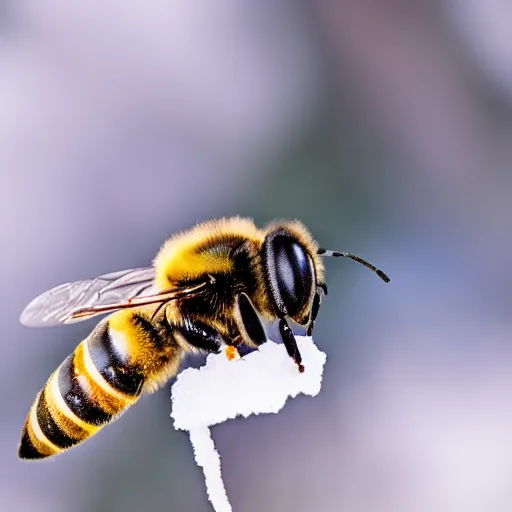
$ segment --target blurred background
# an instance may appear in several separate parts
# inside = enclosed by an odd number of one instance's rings
[[[194,2],[157,0],[71,3],[60,0],[4,0],[0,7],[0,118],[1,358],[0,510],[51,512],[212,511],[187,435],[172,428],[169,387],[147,398],[90,441],[47,463],[24,463],[16,460],[20,431],[34,396],[55,368],[93,328],[94,321],[61,328],[27,329],[17,323],[21,310],[36,294],[61,283],[148,264],[169,234],[208,218],[238,214],[253,217],[260,226],[276,217],[302,219],[324,247],[354,252],[383,268],[393,278],[389,286],[352,261],[326,261],[330,294],[323,303],[314,339],[328,355],[323,391],[316,399],[299,397],[278,414],[232,421],[212,429],[234,511],[467,512],[512,511],[512,339],[510,262],[512,258],[512,5],[506,0],[442,0],[435,2],[379,0],[301,2],[285,0]]]

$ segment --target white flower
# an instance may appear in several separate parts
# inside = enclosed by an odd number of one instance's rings
[[[297,366],[288,355],[283,345],[268,341],[257,350],[242,358],[228,359],[225,354],[209,355],[205,365],[199,369],[187,369],[180,374],[172,388],[172,413],[175,429],[188,430],[194,450],[196,462],[203,468],[209,498],[216,512],[228,512],[232,510],[223,484],[220,466],[220,459],[210,435],[209,427],[239,416],[247,417],[254,414],[279,412],[284,406],[288,397],[294,397],[301,393],[315,397],[320,392],[323,369],[327,356],[318,349],[311,338],[296,337],[298,346],[302,356],[305,372],[299,373]]]

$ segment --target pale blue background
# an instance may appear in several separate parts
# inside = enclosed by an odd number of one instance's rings
[[[201,470],[195,466],[186,433],[173,431],[168,388],[148,398],[92,440],[49,463],[30,464],[17,461],[18,437],[31,401],[48,376],[95,323],[48,329],[26,329],[18,324],[19,313],[33,296],[56,284],[149,263],[167,235],[210,217],[239,214],[253,216],[260,225],[276,217],[301,218],[325,247],[353,251],[383,267],[393,279],[388,286],[353,262],[328,261],[327,274],[330,292],[319,318],[315,341],[329,354],[323,392],[317,399],[298,398],[280,414],[231,422],[212,429],[222,457],[226,484],[235,511],[463,512],[510,512],[512,461],[511,217],[512,111],[512,6],[505,0],[419,2],[363,0],[357,2],[266,0],[87,2],[5,0],[0,7],[0,116],[1,364],[0,510],[51,512],[209,511]]]

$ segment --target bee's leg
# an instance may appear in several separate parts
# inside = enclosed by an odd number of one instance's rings
[[[174,327],[174,328],[185,340],[189,344],[198,349],[211,353],[220,353],[222,341],[218,331],[205,323],[185,318],[182,324]]]
[[[307,336],[311,336],[313,331],[314,326],[319,310],[321,303],[321,293],[324,289],[325,285],[319,285],[316,292],[314,297],[310,315],[310,321],[306,332]],[[325,290],[323,293],[326,294]]]
[[[239,331],[238,335],[249,347],[257,347],[266,342],[267,338],[266,334],[257,312],[249,297],[244,293],[240,293],[236,299],[235,318]],[[232,339],[236,339],[235,335]]]
[[[302,358],[300,353],[294,336],[285,318],[281,318],[279,322],[279,330],[284,344],[289,356],[294,360],[298,368],[300,373],[304,373],[304,366],[302,363]]]

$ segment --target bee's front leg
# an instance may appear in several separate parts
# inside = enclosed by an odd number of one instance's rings
[[[206,323],[185,317],[180,325],[173,326],[173,329],[175,329],[187,343],[193,347],[209,353],[220,353],[222,345],[222,339],[218,331]]]

